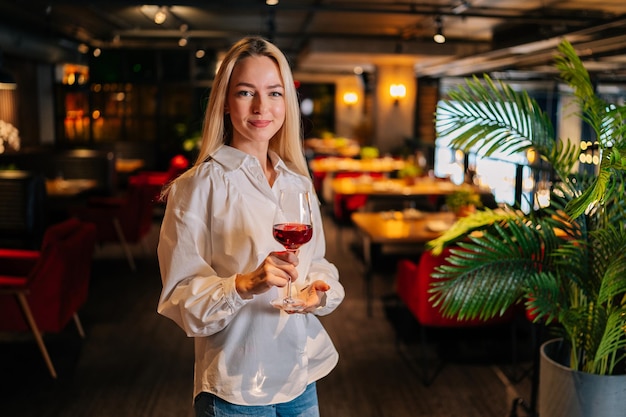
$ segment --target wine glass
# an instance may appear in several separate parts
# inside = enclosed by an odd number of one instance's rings
[[[279,200],[273,222],[273,238],[284,246],[287,251],[294,252],[302,245],[310,241],[313,233],[310,195],[308,191],[301,191],[281,190]],[[300,311],[303,307],[303,302],[292,297],[291,280],[287,283],[287,294],[285,298],[273,301],[272,304],[289,312]]]

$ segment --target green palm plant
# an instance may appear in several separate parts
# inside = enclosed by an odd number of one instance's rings
[[[541,322],[550,323],[571,346],[570,368],[594,374],[626,374],[626,218],[625,188],[626,148],[626,107],[609,104],[596,94],[589,74],[570,42],[561,41],[555,61],[562,80],[571,87],[580,108],[579,116],[594,132],[599,144],[600,162],[595,173],[574,173],[580,152],[578,145],[566,138],[556,138],[549,117],[527,93],[515,91],[509,86],[488,77],[468,79],[464,85],[449,93],[449,99],[442,101],[437,122],[442,135],[451,135],[453,148],[488,156],[498,151],[512,154],[533,149],[553,176],[549,205],[523,212],[513,206],[495,210],[486,209],[459,220],[448,232],[428,244],[437,253],[446,245],[454,244],[449,266],[439,268],[436,275],[439,279],[431,290],[433,299],[447,314],[462,317],[494,317],[516,303],[523,303]]]

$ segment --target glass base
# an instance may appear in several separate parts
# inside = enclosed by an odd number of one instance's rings
[[[288,313],[293,313],[298,312],[303,310],[305,306],[303,301],[296,299],[289,300],[281,298],[282,299],[276,299],[271,301],[270,304],[274,307],[278,309],[282,310]]]

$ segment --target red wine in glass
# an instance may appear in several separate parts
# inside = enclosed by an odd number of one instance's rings
[[[294,252],[304,244],[311,240],[313,234],[311,204],[309,193],[305,191],[298,191],[282,190],[280,195],[273,222],[273,236],[275,240],[284,246],[287,251]],[[287,285],[287,292],[286,297],[280,300],[274,300],[272,304],[288,312],[300,311],[304,306],[302,300],[291,297],[291,281]]]
[[[273,225],[273,237],[289,251],[296,251],[301,245],[310,241],[312,237],[313,231],[312,226],[308,224],[292,223],[282,223]]]

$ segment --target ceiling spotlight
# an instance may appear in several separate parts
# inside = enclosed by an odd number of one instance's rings
[[[167,18],[167,9],[164,7],[160,7],[155,14],[154,18],[154,22],[159,25],[163,24]]]
[[[443,34],[443,24],[440,16],[437,16],[436,21],[435,19],[436,27],[436,31],[433,37],[433,39],[436,43],[441,44],[445,43],[446,42],[446,38]]]
[[[181,37],[178,42],[178,45],[181,47],[185,47],[188,43],[188,39],[185,37]]]
[[[278,4],[279,2],[279,0],[267,0],[265,1],[266,5],[270,6],[274,6]]]
[[[433,39],[436,43],[441,44],[445,43],[446,39],[441,30],[438,30],[433,37]]]

